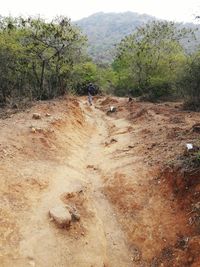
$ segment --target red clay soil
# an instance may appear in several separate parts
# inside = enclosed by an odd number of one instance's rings
[[[169,103],[161,104],[154,104],[133,102],[124,104],[125,100],[121,100],[115,106],[118,111],[113,117],[119,120],[125,117],[130,123],[133,129],[127,128],[127,133],[131,134],[130,144],[121,157],[116,159],[119,161],[128,156],[132,156],[132,169],[127,176],[127,166],[114,174],[114,176],[104,177],[105,183],[104,189],[107,196],[115,207],[117,212],[119,213],[120,223],[127,234],[130,248],[133,250],[133,260],[136,266],[200,266],[200,260],[199,256],[200,248],[200,193],[199,189],[200,175],[200,167],[194,168],[184,165],[184,158],[189,159],[189,155],[184,157],[186,143],[199,144],[199,134],[192,131],[192,126],[199,121],[199,113],[182,112],[180,104]],[[109,106],[103,105],[103,110],[109,109]],[[116,138],[115,128],[112,132]],[[188,171],[184,168],[189,167]]]
[[[181,103],[167,103],[157,104],[129,101],[128,99],[108,97],[95,99],[95,106],[89,107],[85,98],[71,98],[40,103],[36,103],[33,107],[4,119],[0,119],[0,201],[0,266],[11,267],[39,266],[100,267],[190,267],[200,267],[200,172],[199,163],[195,153],[186,154],[186,144],[191,143],[199,147],[200,133],[193,130],[193,125],[200,123],[199,113],[181,111]],[[48,216],[49,209],[59,204],[75,206],[80,215],[80,221],[75,222],[67,229],[59,229]],[[41,115],[41,119],[35,121],[31,116],[36,112]],[[116,107],[116,112],[108,112],[111,106]]]

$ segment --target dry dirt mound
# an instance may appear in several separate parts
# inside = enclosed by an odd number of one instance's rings
[[[117,104],[120,102],[118,100],[113,98],[114,97],[109,97],[105,98],[102,102],[101,100],[101,104],[100,102],[101,106],[105,106],[110,105]]]

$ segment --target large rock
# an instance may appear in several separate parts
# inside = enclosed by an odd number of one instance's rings
[[[51,218],[55,221],[58,226],[62,228],[70,226],[72,218],[70,213],[67,208],[66,208],[62,206],[58,206],[56,207],[55,207],[51,209],[50,208],[49,214]]]

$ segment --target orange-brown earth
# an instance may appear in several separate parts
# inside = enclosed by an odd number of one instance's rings
[[[191,130],[193,125],[200,122],[199,113],[181,111],[180,103],[170,103],[154,104],[131,101],[120,98],[104,97],[95,99],[95,106],[89,107],[84,98],[71,98],[38,103],[25,111],[0,120],[0,201],[0,266],[35,266],[44,267],[48,266],[91,267],[127,267],[131,266],[146,267],[174,267],[200,266],[200,185],[199,187],[200,171],[186,163],[190,156],[185,153],[186,142],[198,145],[200,135]],[[48,217],[49,208],[62,204],[75,205],[81,216],[80,221],[73,223],[69,229],[59,229]],[[32,117],[34,112],[41,113],[41,119],[35,121]],[[107,112],[110,106],[116,106],[117,112],[112,113]]]

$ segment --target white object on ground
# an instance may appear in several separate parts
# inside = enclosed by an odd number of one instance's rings
[[[116,107],[112,106],[110,106],[110,112],[115,112],[116,111]]]
[[[186,144],[187,149],[189,150],[193,149],[193,144]]]

